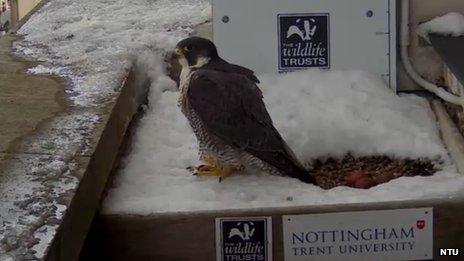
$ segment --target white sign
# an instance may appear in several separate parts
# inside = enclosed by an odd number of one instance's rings
[[[213,37],[221,57],[232,63],[242,65],[260,74],[264,73],[271,74],[309,68],[323,68],[337,70],[362,70],[369,71],[383,78],[392,89],[396,90],[396,49],[397,45],[396,36],[396,1],[389,0],[213,0]]]
[[[416,260],[433,259],[433,208],[420,208],[418,209],[408,209],[337,213],[302,215],[293,215],[283,216],[283,236],[285,256],[285,261],[320,260]]]

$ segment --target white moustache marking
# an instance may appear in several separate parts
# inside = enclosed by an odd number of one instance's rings
[[[189,67],[192,68],[200,68],[208,63],[212,59],[208,57],[203,57],[203,56],[198,58],[195,65]]]
[[[182,56],[178,58],[178,60],[180,64],[183,68],[187,68],[189,67],[187,59],[183,56]]]

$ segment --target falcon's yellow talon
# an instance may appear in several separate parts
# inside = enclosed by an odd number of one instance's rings
[[[200,172],[212,172],[216,171],[216,167],[213,165],[201,165],[196,169]]]
[[[219,182],[220,182],[231,174],[232,170],[232,169],[227,167],[219,168],[217,166],[213,165],[201,165],[195,168],[189,168],[194,170],[192,175],[203,176],[210,176],[219,177]]]
[[[195,175],[202,176],[217,176],[217,170],[215,166],[213,165],[201,165],[197,167],[196,166],[194,173]]]

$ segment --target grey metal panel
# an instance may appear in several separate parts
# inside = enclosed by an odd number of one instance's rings
[[[383,76],[393,89],[396,89],[396,1],[392,0],[239,0],[213,0],[213,14],[214,40],[219,49],[221,56],[232,62],[244,65],[260,73],[278,73],[278,35],[277,18],[278,14],[303,13],[330,13],[330,37],[331,69],[358,69],[370,71]],[[228,16],[229,20],[226,24],[222,20],[223,16]],[[367,16],[368,11],[374,12],[372,17]],[[389,79],[390,74],[395,77]]]
[[[464,37],[440,36],[436,35],[429,37],[434,48],[444,61],[459,81],[464,85]]]

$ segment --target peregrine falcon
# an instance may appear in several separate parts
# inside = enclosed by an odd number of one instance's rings
[[[315,179],[299,162],[292,151],[276,129],[265,107],[261,90],[256,86],[259,82],[253,71],[237,65],[231,64],[219,57],[214,43],[206,39],[198,37],[191,37],[178,42],[175,51],[175,56],[182,66],[179,87],[178,105],[188,120],[199,143],[200,158],[205,164],[193,169],[196,175],[218,176],[220,180],[234,172],[238,172],[249,166],[254,167],[266,172],[293,177],[307,183],[315,183]]]

